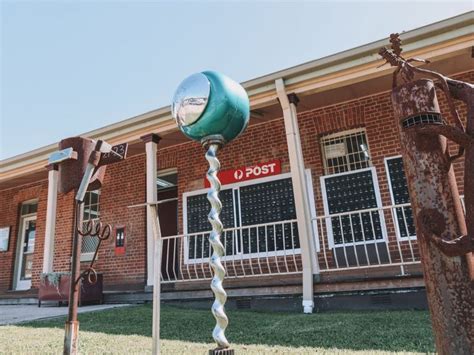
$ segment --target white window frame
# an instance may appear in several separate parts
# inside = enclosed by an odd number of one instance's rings
[[[395,231],[397,240],[400,241],[416,240],[416,234],[414,235],[409,235],[406,237],[402,237],[400,233],[400,227],[398,223],[397,215],[396,214],[396,210],[393,208],[391,208],[392,219],[394,223]],[[390,178],[390,174],[388,166],[388,160],[403,158],[400,154],[395,156],[385,157],[384,160],[385,169],[387,178],[390,195],[391,202],[392,206],[395,205],[395,201],[393,193],[391,180]],[[410,206],[411,208],[411,204],[409,201]]]
[[[183,193],[182,198],[183,201],[182,206],[184,241],[183,245],[184,249],[184,264],[201,264],[208,261],[209,258],[203,258],[189,259],[188,242],[187,209],[187,198],[192,196],[204,194],[208,192],[208,188],[201,189]],[[267,252],[247,253],[245,254],[241,252],[231,255],[226,255],[221,259],[224,261],[230,261],[256,258],[280,256],[286,255],[301,254],[301,248],[297,248],[293,250],[283,250]],[[239,194],[239,201],[240,199],[240,193],[239,188],[241,187],[291,178],[291,173],[284,173],[281,174],[235,183],[223,185],[220,191],[231,189]],[[313,230],[313,238],[315,238],[316,242],[317,251],[319,251],[319,236],[316,221],[316,212],[312,183],[311,170],[306,168],[305,172],[309,198]],[[204,234],[207,232],[202,232],[200,233],[191,233],[194,235]],[[237,207],[234,203],[234,218],[236,218],[235,208]],[[241,226],[240,230],[252,226]],[[297,219],[293,219],[291,223],[296,223]],[[275,222],[276,225],[281,222]]]
[[[374,240],[370,240],[358,242],[351,242],[339,244],[334,244],[334,238],[331,217],[339,215],[337,214],[330,215],[329,211],[326,188],[325,185],[325,180],[332,177],[360,173],[360,172],[369,171],[371,172],[372,179],[377,206],[373,208],[381,209],[382,205],[380,191],[375,167],[372,166],[367,168],[359,169],[341,173],[321,176],[320,179],[324,210],[326,222],[326,226],[328,241],[328,248],[330,249],[351,246],[387,242],[387,232],[383,210],[378,210],[382,233],[382,239],[376,239],[374,233]],[[354,213],[365,211],[366,210],[355,210]]]
[[[366,128],[362,126],[361,128],[357,128],[346,130],[341,132],[337,132],[326,135],[321,136],[319,139],[320,147],[322,155],[324,171],[325,175],[328,170],[326,154],[325,145],[324,146],[325,141],[333,139],[339,139],[345,137],[343,136],[348,136],[360,133],[364,133],[366,141],[367,147],[367,151],[369,154],[368,163],[368,167],[372,167],[372,161],[370,155],[370,148],[368,140]],[[368,169],[366,167],[361,169],[349,170],[350,171],[356,171],[364,169]],[[334,173],[329,175],[335,175]]]
[[[95,252],[82,252],[82,244],[81,246],[81,251],[80,258],[80,262],[88,262],[92,261],[94,256]],[[99,191],[98,195],[98,203],[97,203],[99,210],[99,218],[95,218],[91,220],[95,221],[94,220],[100,221],[100,199],[101,193],[100,189],[98,190],[87,191],[87,192],[98,191]],[[99,252],[96,257],[96,260],[100,259],[99,258]],[[84,221],[83,222],[83,223],[88,221],[91,219]],[[92,238],[97,238],[95,237],[94,237]]]

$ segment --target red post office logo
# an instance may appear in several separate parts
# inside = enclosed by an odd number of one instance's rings
[[[268,176],[280,174],[281,172],[281,164],[280,160],[274,160],[269,162],[259,163],[252,166],[242,167],[235,169],[224,170],[218,173],[218,177],[223,185],[254,179],[260,178]],[[205,179],[205,187],[209,187],[208,179]]]

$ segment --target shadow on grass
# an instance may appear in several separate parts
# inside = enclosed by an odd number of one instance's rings
[[[424,311],[347,312],[320,313],[309,315],[294,313],[278,313],[247,311],[233,311],[228,311],[230,325],[225,334],[233,344],[253,344],[294,347],[315,347],[332,349],[400,351],[434,352],[434,344],[428,312]],[[107,334],[126,335],[139,335],[151,337],[152,309],[150,305],[120,308],[98,312],[79,314],[80,331],[98,332]],[[161,335],[162,339],[204,343],[212,342],[211,333],[215,323],[210,311],[163,306],[161,310]],[[64,317],[54,319],[23,323],[20,327],[51,328],[64,328]]]

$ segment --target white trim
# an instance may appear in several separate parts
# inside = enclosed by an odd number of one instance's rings
[[[325,140],[334,139],[346,136],[363,132],[367,135],[366,129],[365,127],[361,127],[359,128],[355,128],[347,130],[341,131],[336,132],[325,135],[320,136],[320,140],[322,144]]]
[[[177,168],[167,168],[165,169],[159,169],[157,172],[157,177],[166,176],[174,174],[177,174],[178,172]]]
[[[305,173],[308,195],[309,204],[311,216],[312,232],[314,241],[315,241],[316,252],[320,252],[319,232],[318,232],[316,208],[315,204],[313,184],[311,169],[305,169]]]
[[[36,221],[37,217],[36,213],[33,214],[23,215],[21,219],[20,235],[18,241],[19,243],[18,256],[16,259],[17,267],[18,273],[17,271],[15,286],[15,290],[27,290],[31,288],[31,279],[21,280],[22,266],[24,255],[23,245],[24,245],[25,230],[25,226],[27,222],[32,221]],[[35,248],[36,246],[36,240],[37,242],[36,235],[36,227],[35,230]],[[30,253],[32,254],[36,251],[34,250]]]
[[[81,253],[80,260],[80,262],[88,262],[93,260],[94,252],[89,252],[87,253]],[[99,255],[97,255],[96,260],[100,259],[99,258]]]
[[[35,198],[27,200],[21,202],[22,207],[24,205],[35,204],[35,203],[37,204],[38,202],[38,198]]]
[[[44,236],[43,259],[43,267],[42,269],[43,273],[48,273],[53,272],[53,266],[55,243],[55,233],[56,223],[57,207],[58,187],[59,171],[56,169],[50,169],[48,173],[48,182],[47,203],[46,210],[45,229]]]
[[[187,201],[188,197],[204,194],[208,192],[208,188],[205,188],[182,193],[182,208],[184,240],[183,246],[184,250],[184,264],[190,264],[201,263],[208,260],[203,258],[197,259],[189,259],[188,244],[188,235],[196,235],[209,233],[211,231],[206,231],[199,233],[188,233],[187,218]],[[240,192],[239,188],[246,186],[286,179],[291,179],[291,173],[283,173],[275,175],[224,185],[222,185],[221,191],[232,189],[238,191],[240,202]],[[297,248],[290,251],[283,250],[274,252],[265,252],[245,254],[241,253],[230,256],[225,256],[221,259],[225,261],[276,256],[299,254],[301,253],[301,248]],[[313,237],[317,242],[317,247],[319,252],[319,240],[316,223],[314,222],[317,216],[314,199],[314,195],[311,185],[311,192],[309,197],[310,205],[313,205],[312,214]],[[242,226],[240,220],[240,227],[229,228],[232,229],[241,230],[255,228],[254,226]],[[311,177],[311,169],[305,169],[306,176]],[[307,184],[312,184],[312,179],[306,179]],[[279,224],[286,221],[277,221],[272,224]],[[234,219],[235,217],[235,208],[237,207],[234,201]],[[241,220],[241,215],[239,212],[239,217]],[[296,223],[296,219],[293,222],[292,222]]]
[[[382,239],[377,239],[374,232],[374,239],[365,241],[348,243],[344,242],[344,236],[341,230],[343,244],[339,245],[334,243],[331,217],[339,215],[337,214],[329,214],[329,210],[327,198],[327,194],[325,184],[325,180],[332,177],[360,173],[360,172],[369,171],[371,172],[372,179],[377,206],[372,209],[381,209],[382,205],[380,191],[375,166],[341,173],[321,176],[320,179],[324,210],[325,214],[328,243],[328,249],[367,244],[383,242],[388,242],[387,233],[384,215],[381,210],[378,211],[379,215],[382,234]],[[355,210],[354,213],[363,212],[365,210]]]
[[[409,235],[406,237],[402,237],[400,233],[400,227],[398,223],[397,214],[396,209],[392,209],[392,219],[394,223],[397,240],[401,241],[416,240],[416,234],[414,235]],[[389,191],[390,192],[391,204],[394,205],[396,204],[394,198],[392,187],[389,170],[387,161],[389,160],[402,158],[402,155],[397,155],[395,156],[385,157],[384,162]],[[406,203],[410,204],[410,200]],[[407,233],[408,231],[408,225],[407,227]]]

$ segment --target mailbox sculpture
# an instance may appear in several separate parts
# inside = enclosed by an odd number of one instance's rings
[[[217,157],[218,150],[241,134],[248,125],[250,112],[248,96],[242,86],[226,76],[211,70],[191,75],[181,83],[175,93],[172,104],[172,114],[180,129],[187,137],[200,142],[207,151],[205,156],[209,164],[207,175],[210,187],[207,197],[211,205],[211,209],[208,218],[212,226],[212,230],[209,237],[213,250],[210,260],[210,265],[213,271],[211,287],[216,299],[212,306],[212,311],[217,323],[212,334],[218,348],[209,351],[209,354],[234,354],[224,333],[228,323],[228,319],[225,313],[224,306],[227,296],[222,284],[225,276],[225,269],[221,260],[225,252],[224,247],[220,239],[223,229],[223,225],[219,217],[222,207],[219,195],[221,185],[217,175],[220,168],[220,163]]]
[[[94,268],[94,264],[102,241],[106,240],[110,235],[111,229],[110,225],[94,224],[90,221],[84,226],[82,220],[84,205],[84,198],[87,191],[100,188],[105,174],[105,166],[125,159],[128,145],[125,143],[113,146],[101,140],[96,141],[80,137],[73,137],[62,140],[59,144],[60,151],[52,153],[47,163],[59,165],[59,184],[58,189],[61,194],[76,190],[74,214],[74,232],[72,244],[71,278],[68,308],[69,306],[68,316],[65,327],[64,354],[78,354],[78,336],[79,322],[77,318],[77,310],[79,298],[79,292],[82,280],[87,279],[92,284],[97,283],[97,274]],[[80,267],[80,260],[82,236],[91,236],[99,239],[93,258],[88,268],[81,274]]]
[[[392,103],[399,128],[403,158],[412,208],[416,217],[415,222],[428,300],[436,344],[437,352],[441,354],[474,354],[474,264],[473,260],[474,242],[474,85],[450,79],[436,72],[416,67],[410,63],[427,61],[415,58],[405,59],[402,55],[401,41],[397,33],[390,35],[391,49],[382,48],[379,53],[387,62],[396,67],[393,76]],[[465,154],[464,188],[465,194],[465,217],[463,212],[452,166],[453,161]],[[447,101],[450,117],[442,117],[435,89],[436,85],[441,89]],[[464,101],[468,108],[466,130],[456,109],[453,99]],[[459,145],[458,153],[451,155],[448,148],[448,139]],[[403,84],[398,83],[399,76],[403,80]],[[420,75],[425,78],[414,80]]]

